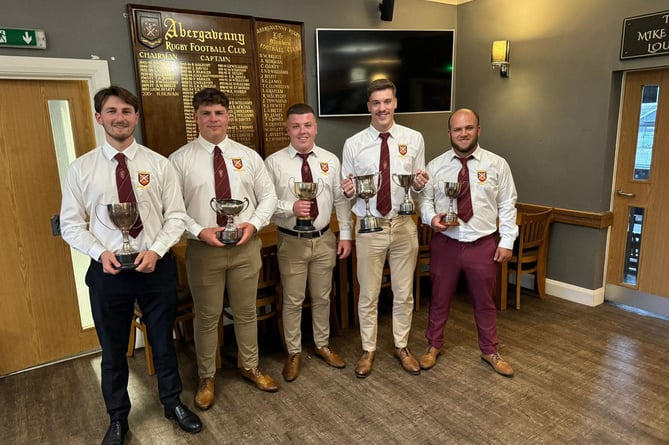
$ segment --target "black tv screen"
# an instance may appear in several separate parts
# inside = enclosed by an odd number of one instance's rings
[[[332,29],[318,28],[316,33],[318,97],[319,117],[368,115],[366,89],[370,81],[380,78],[388,78],[396,84],[398,102],[397,113],[447,112],[451,110],[454,36],[453,30],[388,30]]]

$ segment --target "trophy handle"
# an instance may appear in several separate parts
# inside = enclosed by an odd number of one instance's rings
[[[288,184],[289,190],[294,197],[298,199],[300,199],[299,198],[295,192],[295,185],[296,181],[294,177],[290,177],[288,181]]]
[[[393,183],[399,187],[403,187],[397,178],[399,177],[399,175],[395,173],[392,173],[391,175],[391,179]]]
[[[110,227],[102,221],[99,216],[98,208],[101,206],[107,207],[107,204],[104,204],[100,203],[95,206],[95,216],[98,221],[105,227],[109,230],[111,231],[115,231],[116,229]]]
[[[247,209],[250,204],[250,202],[248,198],[246,197],[244,197],[242,201],[246,202],[245,203],[244,207],[242,209],[239,213],[241,214],[242,213]]]
[[[325,188],[323,179],[322,178],[318,178],[317,185],[318,183],[317,187],[318,191],[316,195],[316,198],[323,192],[324,188]]]
[[[216,201],[216,197],[213,197],[210,201],[210,206],[212,210],[216,213],[217,213],[217,211],[214,205],[214,204]]]

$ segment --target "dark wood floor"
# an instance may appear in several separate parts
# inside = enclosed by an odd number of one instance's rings
[[[332,344],[350,363],[343,371],[328,367],[316,357],[305,356],[300,377],[274,394],[262,393],[241,379],[234,365],[234,345],[225,345],[226,364],[216,377],[217,396],[213,409],[200,413],[205,426],[197,436],[184,433],[162,416],[154,379],[146,375],[143,350],[130,360],[132,404],[129,444],[282,444],[286,443],[369,444],[566,444],[669,444],[669,321],[629,312],[608,304],[591,308],[552,298],[543,301],[524,295],[522,311],[498,312],[500,352],[517,371],[513,379],[499,376],[480,360],[470,305],[464,296],[454,304],[446,333],[446,346],[436,367],[415,377],[405,373],[394,358],[389,309],[382,309],[377,356],[373,373],[365,380],[355,378],[353,368],[361,349],[357,328],[346,329],[341,336],[332,339]],[[108,423],[99,388],[99,354],[0,379],[0,444],[99,444]],[[178,344],[180,367],[184,383],[183,399],[190,407],[197,382],[193,344]],[[261,365],[279,380],[284,357],[276,343],[263,336]],[[423,351],[428,304],[414,315],[410,346],[417,356]]]

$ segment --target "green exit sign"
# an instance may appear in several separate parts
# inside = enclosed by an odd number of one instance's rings
[[[46,49],[46,38],[44,30],[32,30],[24,29],[4,28],[0,27],[0,48],[5,47],[12,47],[38,49]]]

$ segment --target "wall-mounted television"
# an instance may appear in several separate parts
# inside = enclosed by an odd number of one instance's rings
[[[316,32],[318,98],[318,112],[320,117],[368,115],[366,91],[369,82],[377,78],[386,77],[393,81],[397,88],[398,105],[396,113],[423,113],[451,111],[452,95],[454,30],[410,30],[340,29],[318,28]]]

